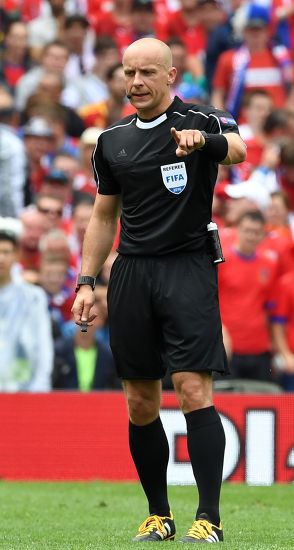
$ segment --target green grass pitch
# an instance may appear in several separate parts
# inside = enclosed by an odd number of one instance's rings
[[[138,483],[45,483],[7,482],[1,481],[0,486],[0,548],[7,550],[122,550],[135,547],[130,541],[137,531],[138,525],[148,516],[145,498]],[[223,485],[222,498],[222,519],[224,526],[225,542],[221,544],[222,550],[294,550],[294,485],[276,485],[269,487],[256,487],[227,483]],[[196,489],[190,486],[171,486],[169,490],[170,500],[176,521],[178,538],[183,535],[191,525],[196,502]],[[175,550],[192,546],[173,542],[171,548]],[[155,543],[139,543],[142,549],[153,547]]]

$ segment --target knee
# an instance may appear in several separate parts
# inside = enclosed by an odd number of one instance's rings
[[[186,376],[180,377],[176,380],[175,387],[181,409],[185,413],[189,412],[209,406],[212,404],[212,386],[211,377],[207,378],[206,376],[198,375],[195,372],[195,376]]]
[[[137,394],[129,396],[127,400],[129,416],[131,422],[137,425],[142,425],[149,424],[157,418],[159,414],[159,409],[157,405],[152,398]]]

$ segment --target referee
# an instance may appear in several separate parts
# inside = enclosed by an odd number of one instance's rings
[[[169,456],[168,442],[159,416],[161,396],[161,380],[169,368],[177,397],[187,424],[188,450],[199,494],[198,508],[191,527],[181,541],[186,543],[223,541],[223,534],[219,512],[219,503],[225,444],[224,431],[218,414],[213,405],[212,390],[212,372],[227,373],[218,302],[217,273],[207,246],[207,224],[211,221],[212,199],[219,163],[229,165],[243,161],[246,156],[245,146],[239,135],[236,123],[230,114],[208,106],[186,104],[176,97],[173,101],[169,90],[176,77],[176,68],[172,66],[171,50],[164,42],[151,38],[144,38],[133,43],[126,49],[123,59],[127,95],[137,112],[112,125],[101,134],[93,154],[93,168],[98,187],[98,194],[84,240],[82,267],[77,286],[77,296],[72,309],[76,323],[92,323],[95,315],[93,311],[95,278],[110,252],[115,235],[118,215],[121,209],[121,234],[118,249],[119,254],[113,266],[108,291],[110,342],[119,375],[122,379],[129,413],[129,437],[130,451],[149,504],[149,514],[133,540],[137,542],[174,540],[176,529],[167,494],[167,467]]]

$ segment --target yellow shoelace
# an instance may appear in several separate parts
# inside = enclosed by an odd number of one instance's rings
[[[187,536],[189,536],[198,539],[206,539],[212,532],[212,528],[211,523],[206,520],[197,520],[193,522],[192,526],[188,531]]]
[[[155,529],[161,531],[165,530],[164,529],[162,518],[156,515],[152,515],[154,516],[149,516],[142,524],[139,528],[139,535],[143,535],[148,534],[154,530]]]

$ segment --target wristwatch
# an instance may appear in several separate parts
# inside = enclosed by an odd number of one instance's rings
[[[77,293],[81,285],[87,285],[91,286],[92,290],[96,289],[95,288],[96,280],[97,279],[91,276],[81,275],[78,276],[75,292]]]

